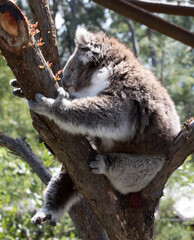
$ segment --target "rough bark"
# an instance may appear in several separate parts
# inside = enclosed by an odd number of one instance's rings
[[[103,226],[111,240],[119,239],[120,240],[134,240],[143,239],[148,240],[153,239],[154,213],[155,209],[163,192],[164,185],[174,170],[182,164],[188,155],[194,152],[194,123],[179,134],[172,146],[166,162],[162,170],[147,187],[137,194],[130,194],[126,196],[122,196],[111,188],[109,182],[102,176],[92,174],[89,170],[87,158],[88,160],[89,155],[96,154],[84,137],[80,136],[73,136],[62,131],[53,123],[42,117],[32,113],[33,124],[35,128],[54,154],[60,161],[65,163],[67,171],[73,180],[77,188],[83,195]],[[39,50],[33,42],[27,31],[27,24],[24,17],[17,20],[18,27],[24,25],[23,29],[27,32],[19,31],[20,34],[26,35],[25,39],[25,48],[22,47],[24,44],[19,34],[15,40],[17,44],[14,49],[10,40],[13,36],[5,32],[2,27],[2,21],[0,28],[0,48],[8,63],[18,80],[24,93],[27,98],[33,98],[36,91],[40,92],[48,97],[56,97],[56,91],[55,84],[53,80],[53,74],[46,64]],[[8,3],[14,6],[12,2],[4,0],[3,3]],[[17,10],[16,14],[20,14]]]
[[[48,0],[28,0],[29,5],[35,21],[38,22],[38,27],[40,31],[40,35],[43,39],[44,44],[41,48],[44,57],[47,62],[52,63],[51,68],[54,74],[55,74],[61,69],[60,62],[57,45],[56,34],[53,20],[50,13]]]
[[[120,14],[144,25],[170,37],[185,44],[189,46],[194,47],[194,33],[190,32],[187,30],[179,26],[166,21],[157,16],[156,16],[145,10],[133,4],[126,0],[105,0],[107,1],[101,0],[92,0],[95,2]]]

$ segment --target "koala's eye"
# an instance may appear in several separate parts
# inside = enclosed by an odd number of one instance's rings
[[[72,68],[71,66],[70,71],[73,72],[74,70],[73,66]]]
[[[80,50],[85,51],[89,51],[91,49],[85,46],[81,46],[80,49]]]

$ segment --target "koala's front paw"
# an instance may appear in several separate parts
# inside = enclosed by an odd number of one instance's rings
[[[16,96],[17,97],[24,98],[24,95],[21,89],[17,80],[15,79],[11,79],[9,83],[11,87],[13,87],[15,88],[11,91],[12,95]]]
[[[108,169],[107,160],[107,156],[105,155],[97,155],[93,156],[89,158],[90,162],[89,165],[91,169],[92,172],[96,174],[104,174],[106,173]]]
[[[50,210],[46,208],[43,208],[39,210],[31,219],[31,223],[35,225],[37,225],[41,224],[46,221],[48,220],[50,221],[50,225],[55,226],[59,218],[58,216],[58,214],[59,216],[58,211]]]
[[[52,107],[53,102],[54,104],[54,99],[48,98],[47,98],[41,94],[37,93],[35,96],[35,101],[33,100],[28,100],[28,104],[30,108],[30,109],[39,114],[47,116],[49,113],[49,111]]]
[[[58,97],[56,98],[60,99],[67,98],[68,100],[69,96],[69,93],[68,92],[63,89],[65,88],[60,87],[57,89],[58,95]]]

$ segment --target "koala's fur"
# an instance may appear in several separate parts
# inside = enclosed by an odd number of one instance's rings
[[[64,88],[59,88],[59,95],[57,99],[49,99],[40,94],[36,94],[36,101],[30,101],[29,105],[31,109],[40,114],[47,116],[49,119],[54,120],[59,127],[71,133],[87,135],[93,139],[95,147],[100,154],[95,156],[90,163],[91,170],[97,174],[103,174],[107,176],[114,188],[123,194],[140,191],[151,181],[162,167],[165,160],[165,156],[169,150],[169,147],[180,130],[180,122],[173,103],[167,92],[156,79],[152,73],[144,68],[134,56],[132,52],[116,40],[105,35],[91,33],[82,28],[78,28],[75,39],[76,47],[74,52],[68,61],[63,71],[62,84]],[[58,196],[55,186],[56,182],[53,180],[47,189],[47,192],[53,192],[49,197],[47,193],[45,200],[45,206],[33,217],[32,222],[36,224],[42,222],[49,214],[55,223],[58,219],[52,209],[68,208],[70,201],[66,200],[66,192],[60,208],[53,199]],[[62,173],[58,173],[58,181],[61,185],[63,181]],[[79,194],[74,190],[71,197],[75,201]],[[68,94],[64,89],[75,89],[73,93]],[[52,204],[48,204],[50,197],[52,198]],[[44,217],[42,217],[42,210]]]

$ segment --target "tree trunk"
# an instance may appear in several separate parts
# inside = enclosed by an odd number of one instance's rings
[[[172,172],[182,164],[188,155],[194,151],[194,122],[188,125],[177,137],[171,147],[171,150],[167,157],[167,160],[162,169],[148,186],[139,193],[124,196],[113,190],[105,177],[98,175],[93,175],[89,170],[87,158],[91,155],[96,154],[84,137],[71,135],[63,131],[45,117],[39,116],[31,112],[34,127],[59,161],[65,163],[66,168],[77,188],[82,194],[104,228],[111,240],[119,239],[120,240],[148,240],[153,239],[154,216],[155,208],[159,200],[163,193],[164,186]],[[9,65],[16,77],[27,99],[34,98],[34,93],[39,92],[43,94],[47,97],[56,97],[56,88],[52,71],[47,65],[40,51],[29,34],[28,23],[18,8],[10,0],[2,0],[0,7],[1,11],[5,5],[2,4],[8,4],[10,7],[10,12],[14,17],[16,23],[15,25],[14,34],[18,32],[17,38],[8,28],[4,28],[4,22],[1,21],[0,32],[0,48]]]

